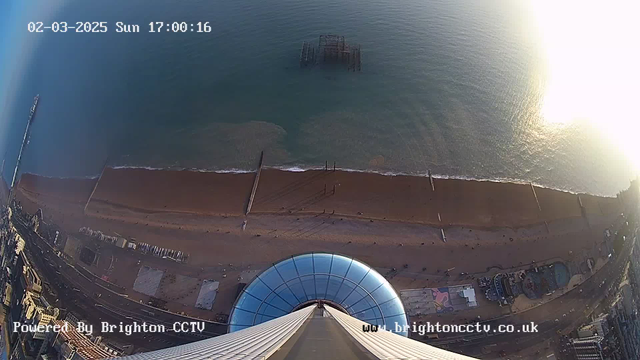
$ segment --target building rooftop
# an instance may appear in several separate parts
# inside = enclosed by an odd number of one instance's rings
[[[67,322],[68,330],[66,331],[60,331],[59,336],[62,341],[68,344],[71,348],[75,349],[77,353],[87,359],[101,359],[114,357],[111,353],[97,345],[84,335],[77,330],[75,326]],[[66,322],[62,320],[52,320],[53,325],[57,325],[62,327]]]

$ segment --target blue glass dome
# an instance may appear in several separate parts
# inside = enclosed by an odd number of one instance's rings
[[[340,255],[325,253],[309,253],[288,258],[275,264],[260,274],[242,291],[231,312],[229,324],[229,332],[237,331],[287,314],[302,307],[307,304],[321,300],[363,321],[385,327],[391,331],[407,336],[405,329],[407,319],[402,302],[393,288],[384,277],[370,267],[354,259]],[[395,332],[397,323],[403,330]]]

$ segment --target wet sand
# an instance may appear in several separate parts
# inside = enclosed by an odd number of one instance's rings
[[[420,223],[444,226],[503,227],[516,227],[562,219],[582,216],[577,195],[550,189],[535,187],[541,211],[539,210],[531,185],[522,184],[452,179],[434,179],[434,192],[428,177],[402,176],[388,176],[377,174],[334,171],[310,171],[294,173],[270,169],[263,171],[252,213],[296,213],[305,212],[318,213],[334,211],[338,214],[367,218]],[[616,199],[580,195],[587,214],[604,214],[617,211],[619,203]]]
[[[96,183],[96,179],[54,178],[46,177],[30,174],[22,174],[18,184],[20,191],[40,196],[50,201],[59,201],[65,203],[84,204],[89,197]]]
[[[434,192],[428,177],[394,176],[356,172],[313,170],[302,172],[290,172],[266,168],[261,175],[251,214],[271,214],[294,215],[332,213],[340,216],[427,224],[441,227],[456,226],[468,226],[480,228],[505,227],[520,227],[567,218],[583,217],[579,197],[584,208],[584,215],[605,215],[621,212],[622,206],[618,199],[571,193],[534,186],[540,209],[530,184],[501,183],[485,181],[434,178]],[[104,172],[87,207],[90,214],[119,209],[129,214],[133,212],[148,213],[168,212],[207,215],[243,215],[250,195],[255,173],[234,174],[187,171],[164,171],[140,169],[109,169]],[[51,200],[85,204],[98,179],[54,179],[25,174],[19,184],[22,191],[47,197]]]
[[[106,169],[91,200],[89,209],[97,211],[103,203],[148,212],[163,212],[163,211],[212,215],[230,215],[243,213],[253,182],[254,174],[209,173],[190,171],[158,171],[142,169]]]

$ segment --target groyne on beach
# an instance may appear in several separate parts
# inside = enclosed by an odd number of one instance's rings
[[[435,226],[516,227],[542,223],[564,218],[609,214],[622,211],[622,203],[616,198],[571,193],[522,183],[433,178],[433,188],[428,176],[392,175],[336,170],[328,167],[321,170],[291,171],[269,168],[263,169],[255,194],[251,215],[269,214],[296,215],[331,213],[347,217],[430,224]],[[97,187],[95,179],[62,179],[23,174],[19,186],[22,192],[52,200],[85,205],[91,196],[87,209],[87,213],[124,209],[128,211],[192,213],[204,215],[243,216],[256,174],[249,172],[207,172],[183,170],[155,170],[140,168],[106,168]]]

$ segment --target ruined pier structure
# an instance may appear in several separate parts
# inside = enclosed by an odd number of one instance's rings
[[[303,42],[300,57],[300,64],[301,68],[314,66],[320,62],[325,63],[329,63],[346,64],[349,71],[361,71],[361,46],[358,44],[347,44],[344,36],[336,35],[320,35],[317,50],[308,42]]]

